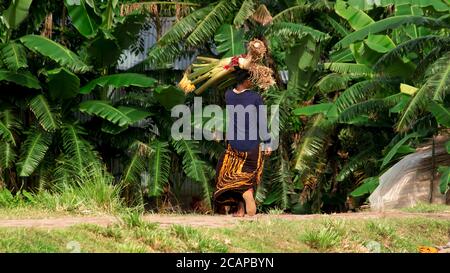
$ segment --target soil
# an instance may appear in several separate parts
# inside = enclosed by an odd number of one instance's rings
[[[241,221],[254,221],[259,220],[282,219],[296,221],[300,221],[320,218],[341,219],[366,219],[420,217],[427,217],[437,219],[450,220],[450,213],[412,213],[397,211],[387,211],[385,212],[360,212],[350,213],[328,214],[297,215],[285,214],[274,215],[272,214],[258,214],[253,217],[245,217],[239,218],[228,215],[198,215],[188,214],[184,215],[180,214],[150,214],[143,217],[145,221],[159,224],[160,226],[165,227],[175,224],[197,227],[226,227],[234,225]],[[111,216],[66,216],[62,217],[33,219],[0,219],[0,228],[42,228],[46,229],[61,228],[65,228],[79,224],[94,224],[102,226],[107,226],[113,224],[120,223],[121,219]]]

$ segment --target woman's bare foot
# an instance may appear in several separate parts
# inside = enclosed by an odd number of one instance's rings
[[[256,205],[253,194],[253,190],[252,188],[243,193],[243,198],[245,202],[245,206],[246,210],[248,216],[254,216],[256,213]]]
[[[233,214],[234,217],[244,217],[245,213],[244,204],[243,202],[239,202],[238,206],[238,210],[234,213]]]

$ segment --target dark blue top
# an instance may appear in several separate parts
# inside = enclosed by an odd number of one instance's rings
[[[240,93],[236,93],[231,89],[226,91],[225,95],[225,99],[227,107],[227,135],[226,139],[233,149],[241,151],[249,151],[258,147],[260,142],[262,141],[266,143],[270,142],[270,136],[267,130],[267,111],[263,111],[259,106],[264,105],[261,95],[253,90],[247,90]],[[258,131],[260,127],[266,129],[261,132]]]

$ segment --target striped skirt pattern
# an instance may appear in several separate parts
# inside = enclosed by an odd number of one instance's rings
[[[219,160],[217,167],[216,186],[216,190],[214,193],[214,200],[217,205],[236,205],[238,202],[243,200],[242,195],[244,192],[251,188],[257,189],[256,188],[260,181],[262,173],[264,160],[258,145],[256,149],[246,152],[237,151],[228,144],[226,150]]]

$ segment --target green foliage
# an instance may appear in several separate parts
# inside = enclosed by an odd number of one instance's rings
[[[438,123],[448,128],[450,127],[450,111],[441,104],[436,103],[435,101],[431,101],[427,109],[433,114],[436,119]]]
[[[177,104],[191,105],[193,94],[185,94],[173,84],[181,76],[178,72],[158,69],[171,67],[171,62],[187,53],[206,55],[218,53],[217,59],[245,53],[245,41],[258,38],[267,43],[270,52],[263,62],[277,72],[287,69],[289,77],[287,86],[279,80],[278,86],[263,93],[267,105],[279,107],[280,146],[266,162],[264,176],[256,195],[265,211],[275,207],[281,211],[302,212],[321,211],[325,212],[344,211],[343,205],[349,193],[362,201],[377,185],[379,175],[397,158],[414,151],[414,145],[449,126],[448,97],[449,76],[448,5],[443,1],[335,1],[286,1],[282,3],[268,3],[251,0],[221,0],[214,2],[201,1],[195,4],[180,2],[139,3],[156,9],[139,9],[126,16],[118,0],[98,2],[90,0],[55,2],[16,0],[1,5],[0,41],[0,180],[10,189],[17,190],[20,185],[27,191],[18,194],[20,200],[37,204],[43,199],[54,207],[58,201],[66,210],[79,210],[113,203],[119,206],[115,197],[118,191],[128,204],[142,203],[144,192],[159,204],[159,197],[175,202],[185,181],[199,182],[206,204],[211,207],[213,167],[224,147],[216,142],[170,140],[170,109]],[[148,58],[141,65],[153,67],[149,74],[119,73],[116,66],[124,50],[137,54],[148,51]],[[320,235],[306,240],[314,249],[331,249],[341,234],[340,230],[328,226]],[[163,35],[153,48],[146,50],[137,35],[153,22]],[[274,21],[264,26],[257,22],[255,12],[264,3]],[[159,18],[177,17],[176,23],[168,29],[158,26]],[[204,94],[206,103],[222,103],[221,94]],[[441,190],[448,190],[447,168],[442,166]],[[104,169],[109,169],[122,188],[111,188],[112,177]],[[189,231],[175,230],[176,236],[196,235]],[[81,185],[92,178],[98,181],[81,190]],[[59,194],[54,200],[46,189]],[[197,239],[189,243],[209,243]]]
[[[241,29],[237,29],[231,25],[227,24],[223,24],[218,30],[214,38],[214,39],[217,44],[217,51],[223,55],[223,57],[229,57],[238,55],[242,54],[246,52],[244,45],[244,31]]]
[[[133,183],[137,183],[139,182],[141,178],[141,174],[145,169],[145,164],[143,158],[142,152],[137,148],[136,147],[131,158],[125,170],[121,179],[122,183],[125,185],[130,185]]]
[[[14,42],[10,42],[2,47],[0,47],[0,55],[2,59],[2,61],[8,69],[9,70],[15,72],[20,69],[23,68],[28,68],[25,48],[20,44]]]
[[[12,168],[17,156],[17,154],[13,147],[14,146],[10,143],[1,141],[0,146],[0,170],[2,170],[2,171],[7,169]]]
[[[332,103],[320,103],[322,104],[317,104],[295,109],[293,113],[296,115],[304,115],[309,116],[321,113],[324,114],[326,114],[334,104]]]
[[[314,164],[321,158],[320,155],[323,151],[326,146],[329,137],[327,133],[328,128],[324,124],[325,121],[324,116],[319,114],[313,118],[310,122],[309,129],[305,133],[302,138],[302,142],[297,146],[295,154],[294,168],[299,171],[303,172],[314,168]],[[315,162],[312,165],[311,162]]]
[[[233,23],[236,27],[240,27],[246,20],[252,16],[255,11],[255,9],[256,1],[252,0],[244,0],[238,12],[236,14]]]
[[[3,23],[10,29],[14,29],[18,27],[26,18],[28,15],[30,6],[32,2],[32,0],[14,0],[10,2],[10,6],[4,11],[3,12],[0,18]]]
[[[154,91],[154,95],[158,102],[168,110],[170,110],[175,106],[179,104],[183,104],[185,101],[185,95],[183,91],[178,88],[171,85],[159,85]]]
[[[230,1],[226,0],[222,0],[215,4],[208,14],[203,18],[187,37],[186,40],[187,45],[194,46],[198,46],[205,42],[209,37],[212,37],[217,30],[231,13],[237,8],[237,1],[233,0]]]
[[[141,74],[131,73],[120,73],[122,74],[117,74],[100,77],[96,79],[91,81],[80,89],[80,94],[88,94],[97,86],[103,87],[112,86],[116,88],[132,86],[141,87],[149,87],[154,86],[156,81],[154,79]]]
[[[338,42],[334,47],[345,47],[357,41],[361,41],[369,35],[385,31],[390,29],[394,29],[400,26],[407,24],[413,24],[419,26],[426,26],[432,28],[447,28],[448,26],[446,23],[437,19],[421,16],[417,16],[405,15],[403,16],[397,16],[386,18],[358,29],[358,30],[348,35]]]
[[[174,147],[177,152],[182,155],[182,159],[183,169],[187,176],[195,181],[200,183],[202,187],[203,191],[204,199],[207,205],[211,208],[211,203],[212,191],[210,183],[210,180],[214,174],[214,170],[202,160],[199,157],[200,150],[197,141],[191,141],[180,139],[172,142]]]
[[[293,37],[300,38],[305,37],[303,36],[309,35],[313,38],[318,42],[331,38],[328,34],[312,28],[308,26],[297,23],[283,22],[278,23],[274,23],[269,30],[269,35],[274,35],[283,37],[284,39],[288,39]]]
[[[63,100],[73,98],[78,94],[80,86],[80,80],[77,75],[73,73],[65,68],[61,67],[62,68],[58,68],[48,71],[47,70],[48,80],[48,85],[50,97],[54,100],[59,99]]]
[[[371,193],[375,190],[379,183],[379,178],[377,177],[371,177],[364,179],[361,185],[353,191],[350,194],[355,197],[357,197],[362,196],[366,194]]]
[[[405,142],[414,137],[418,137],[419,135],[418,133],[414,132],[415,133],[408,134],[406,135],[391,148],[384,158],[382,164],[381,163],[381,168],[382,168],[388,164],[391,160],[397,153],[400,148]]]
[[[170,157],[168,147],[168,143],[163,141],[154,140],[150,144],[152,151],[149,157],[148,165],[149,167],[149,196],[156,196],[160,195],[163,191],[165,186],[168,182],[170,171]]]
[[[19,171],[19,176],[30,176],[41,162],[43,160],[46,153],[49,148],[51,141],[51,135],[45,132],[38,130],[34,130],[29,132],[21,150],[20,160],[17,164]]]
[[[96,35],[99,27],[99,18],[95,13],[93,8],[88,6],[88,1],[82,0],[78,1],[66,0],[64,2],[67,9],[72,22],[74,26],[81,34],[87,38],[91,38]]]
[[[49,132],[53,132],[59,128],[61,122],[58,114],[54,113],[45,97],[42,95],[38,95],[30,101],[30,109],[34,114],[42,127]]]
[[[307,231],[301,236],[301,240],[314,249],[319,249],[317,250],[323,251],[331,248],[337,245],[340,241],[340,235],[334,229],[328,228],[322,228],[319,230],[313,230]]]
[[[73,166],[75,166],[75,170],[80,170],[84,168],[89,161],[95,161],[95,158],[88,143],[81,136],[86,134],[81,127],[74,124],[65,123],[62,128],[61,133],[63,141],[63,147],[65,154],[69,159]]]
[[[60,44],[45,37],[37,35],[27,35],[20,38],[20,41],[29,49],[53,60],[58,63],[62,66],[66,67],[72,71],[76,73],[83,73],[89,71],[90,67],[85,64],[76,54],[67,48]]]
[[[438,171],[441,174],[439,186],[440,192],[442,194],[446,194],[450,186],[450,167],[446,166],[439,166]]]
[[[35,76],[28,72],[20,72],[22,73],[17,72],[2,70],[0,70],[0,81],[5,81],[12,82],[19,85],[29,88],[35,89],[39,89],[41,88],[40,84],[38,80]]]
[[[96,115],[105,119],[111,122],[120,126],[123,126],[131,123],[130,118],[124,113],[118,109],[111,105],[110,105],[108,101],[90,100],[92,101],[86,101],[80,104],[80,111],[92,115]]]
[[[397,129],[403,131],[408,129],[418,113],[426,108],[431,99],[441,101],[445,94],[448,92],[450,80],[450,53],[447,53],[430,66],[427,72],[427,79],[421,87],[415,94],[413,98],[412,98],[403,112],[401,117],[398,122]]]

